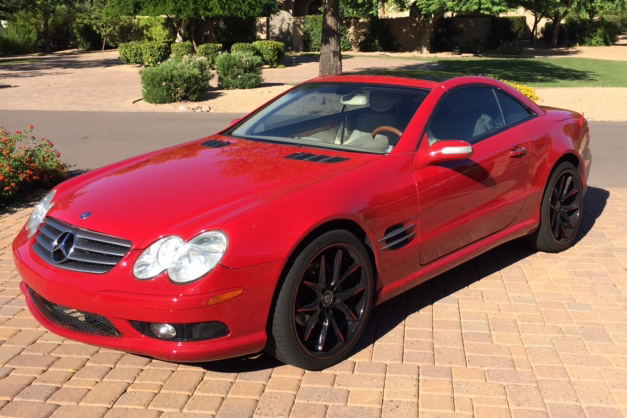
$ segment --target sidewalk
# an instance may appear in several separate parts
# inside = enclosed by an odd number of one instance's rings
[[[627,412],[627,189],[606,190],[590,187],[586,199],[582,239],[569,251],[556,255],[531,252],[515,243],[500,247],[377,308],[359,351],[350,359],[324,372],[309,372],[278,364],[266,356],[193,365],[173,364],[69,341],[47,332],[30,315],[18,288],[20,280],[11,259],[10,242],[27,218],[30,208],[0,218],[0,416],[49,417],[162,417],[285,417],[442,417],[620,417]]]

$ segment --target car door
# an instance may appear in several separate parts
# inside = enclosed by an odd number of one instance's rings
[[[452,90],[441,99],[428,123],[425,136],[418,152],[428,152],[428,147],[440,140],[463,140],[471,143],[475,154],[468,160],[446,162],[421,167],[414,171],[420,203],[420,214],[421,264],[424,265],[505,228],[514,221],[524,202],[529,168],[529,159],[526,153],[526,140],[517,128],[505,122],[502,109],[493,88],[486,86],[471,86]]]

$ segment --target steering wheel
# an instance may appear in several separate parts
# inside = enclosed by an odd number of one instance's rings
[[[394,134],[400,136],[398,137],[402,136],[403,132],[398,129],[391,126],[381,126],[377,128],[371,134],[373,139],[374,139],[376,135],[383,131],[388,131]]]

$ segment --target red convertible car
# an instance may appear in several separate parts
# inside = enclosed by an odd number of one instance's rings
[[[506,84],[484,77],[463,77],[437,82],[383,76],[341,75],[314,79],[290,90],[219,133],[200,140],[139,156],[84,174],[59,185],[39,203],[12,245],[16,263],[23,280],[21,287],[33,316],[52,332],[79,341],[173,361],[190,362],[214,360],[266,351],[282,361],[307,369],[323,369],[348,357],[362,334],[374,306],[507,241],[523,237],[539,251],[558,252],[569,248],[576,239],[591,161],[588,124],[581,114],[537,105]]]

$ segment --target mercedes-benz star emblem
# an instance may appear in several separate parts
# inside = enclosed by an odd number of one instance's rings
[[[76,236],[72,231],[65,231],[57,238],[53,244],[51,251],[51,259],[55,264],[60,264],[66,261],[70,256],[72,254]]]
[[[80,215],[80,219],[85,219],[89,217],[90,215],[91,217],[91,212],[86,212]]]

